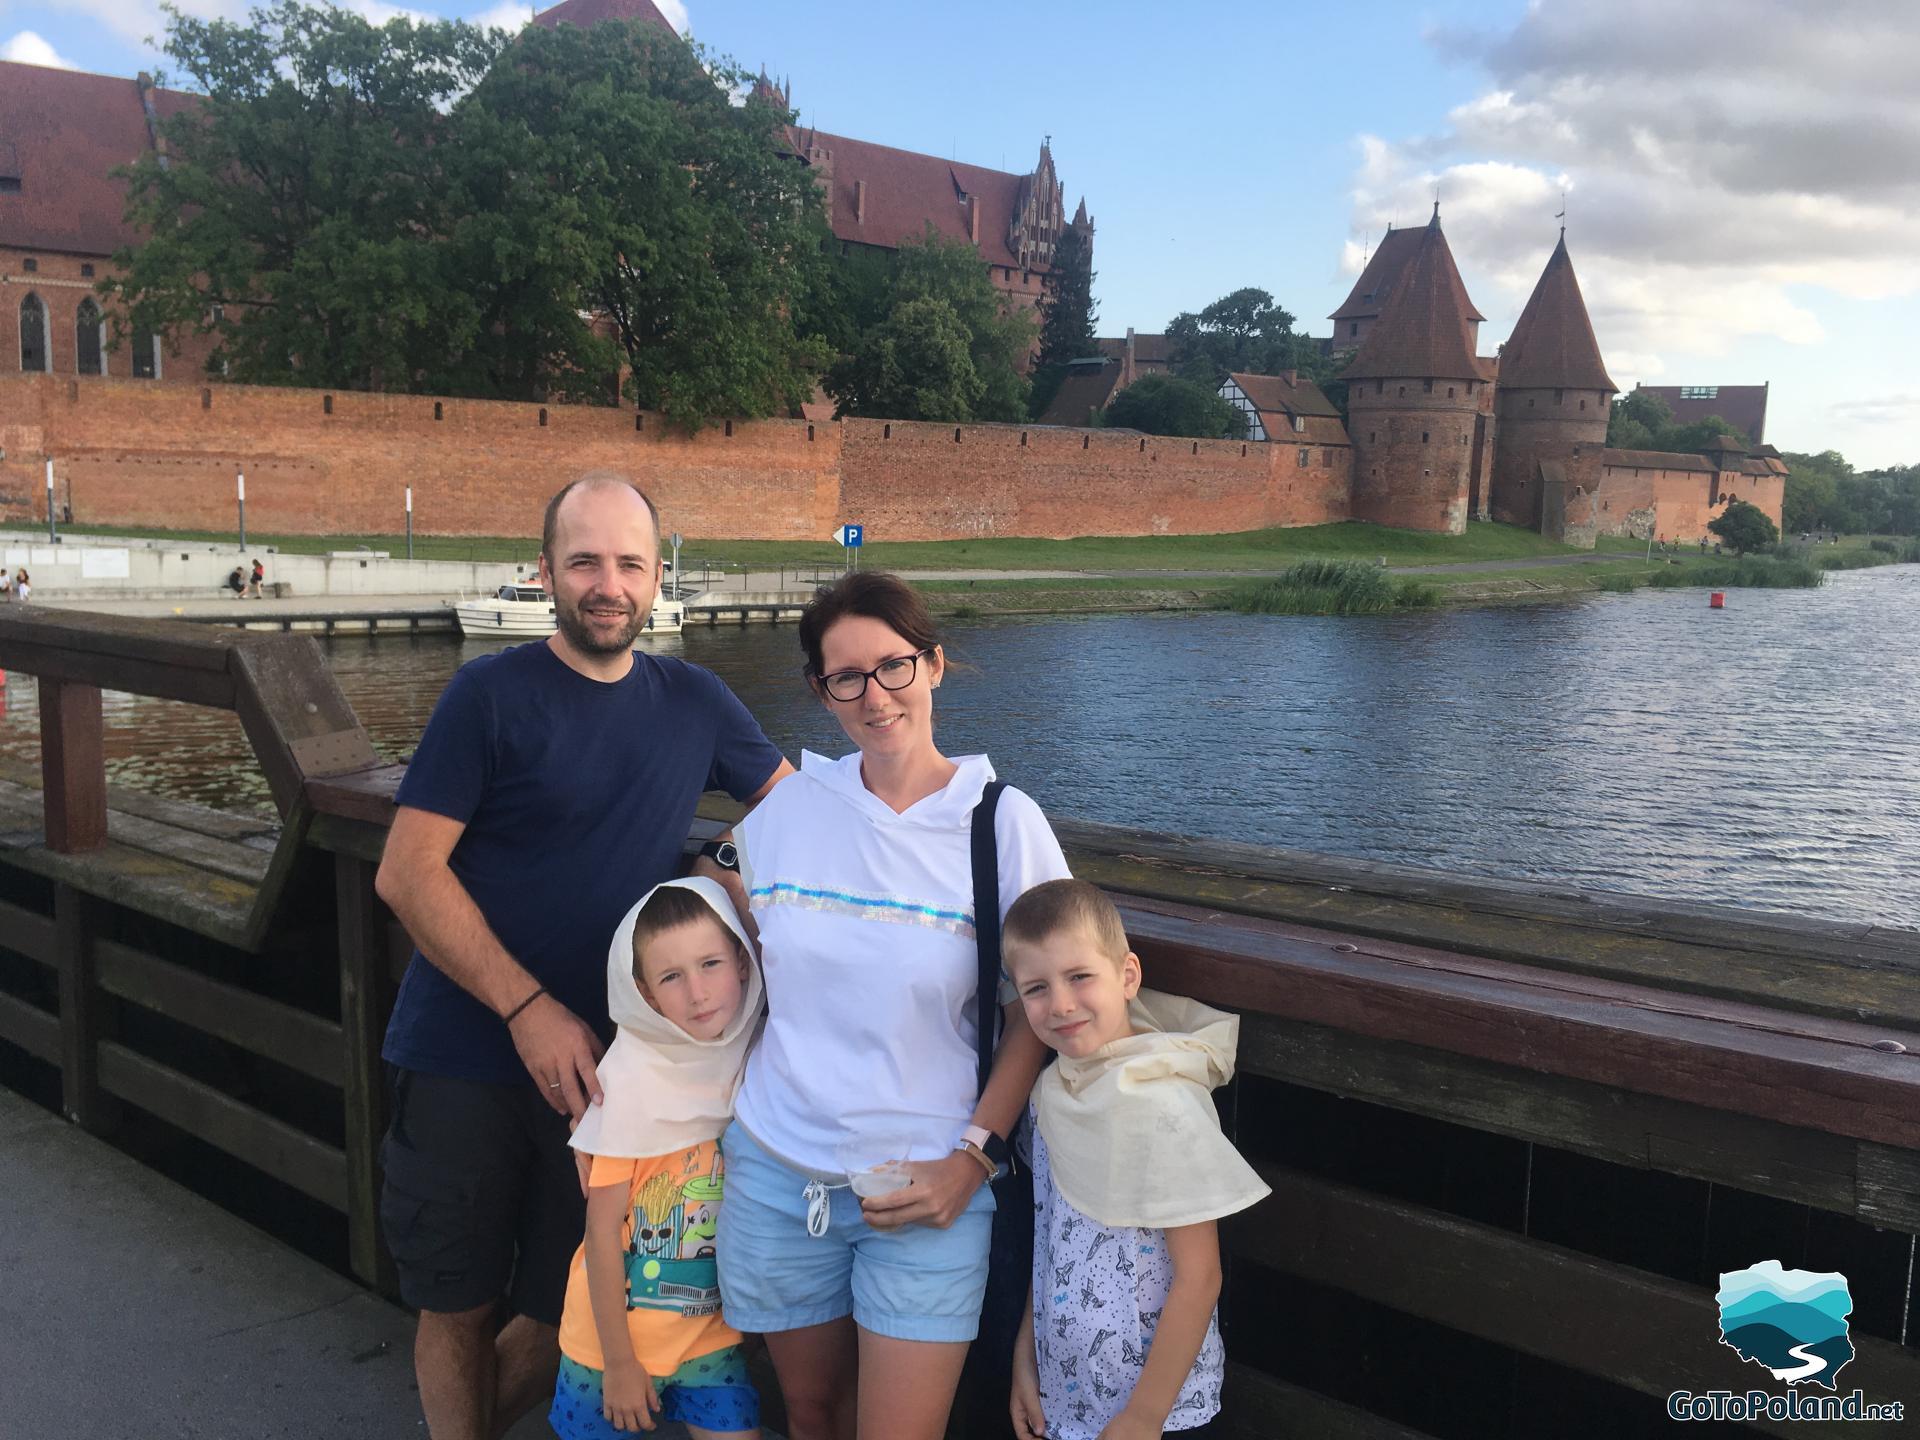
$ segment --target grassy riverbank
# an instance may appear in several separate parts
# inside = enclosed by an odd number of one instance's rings
[[[1304,559],[1348,559],[1402,565],[1504,560],[1579,553],[1517,526],[1475,522],[1460,537],[1402,530],[1361,522],[1195,536],[1084,537],[1062,540],[1019,538],[916,542],[869,541],[861,550],[861,564],[868,569],[1275,572]],[[690,538],[682,551],[682,568],[695,568],[704,561],[718,568],[763,570],[844,564],[845,552],[830,541],[792,542],[699,538]],[[537,537],[463,537],[415,535],[415,558],[531,562],[538,550]],[[363,548],[404,556],[405,535],[308,536],[252,533],[248,545],[293,554],[316,554]],[[155,537],[215,543],[234,543],[234,534],[77,525],[70,528],[89,534]]]

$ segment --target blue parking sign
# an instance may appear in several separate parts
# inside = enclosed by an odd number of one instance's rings
[[[845,548],[856,549],[862,545],[864,528],[861,524],[845,524],[836,531],[833,538]]]

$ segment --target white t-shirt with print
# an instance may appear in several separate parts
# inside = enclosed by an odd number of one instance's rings
[[[1173,1268],[1165,1230],[1106,1227],[1081,1214],[1054,1188],[1047,1146],[1029,1110],[1036,1217],[1033,1281],[1034,1328],[1041,1406],[1050,1440],[1095,1440],[1127,1403],[1140,1376],[1172,1283]],[[1166,1431],[1198,1428],[1219,1412],[1225,1353],[1215,1310],[1195,1362],[1168,1417]]]
[[[769,1014],[735,1102],[738,1120],[770,1152],[805,1169],[838,1174],[842,1140],[885,1135],[908,1142],[906,1159],[931,1160],[950,1154],[977,1103],[976,1002],[978,955],[975,939],[970,833],[972,811],[995,772],[985,756],[962,757],[948,785],[898,814],[864,787],[858,751],[836,761],[806,752],[799,772],[775,788],[736,828],[742,871],[760,938]],[[1001,915],[1029,887],[1070,873],[1039,806],[1011,786],[999,798],[996,827]]]

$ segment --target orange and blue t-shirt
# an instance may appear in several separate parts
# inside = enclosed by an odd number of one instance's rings
[[[589,1186],[626,1185],[629,1199],[621,1239],[627,1274],[627,1323],[635,1358],[652,1377],[670,1376],[688,1361],[740,1343],[742,1336],[721,1317],[715,1245],[718,1215],[724,1189],[724,1166],[717,1141],[709,1141],[663,1156],[637,1160],[594,1156]],[[572,1261],[559,1336],[561,1353],[580,1365],[603,1371],[605,1359],[591,1307],[583,1243]]]

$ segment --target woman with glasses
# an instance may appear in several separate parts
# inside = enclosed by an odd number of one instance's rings
[[[924,602],[896,576],[857,572],[818,592],[799,624],[807,681],[855,747],[838,761],[807,753],[799,773],[775,789],[738,828],[740,865],[760,937],[770,1016],[747,1067],[723,1147],[728,1175],[719,1246],[723,1306],[732,1325],[766,1335],[786,1404],[791,1440],[936,1440],[943,1435],[986,1285],[993,1179],[1045,1055],[1005,982],[991,1003],[1005,1018],[984,1093],[976,1050],[979,983],[969,822],[994,772],[985,756],[947,757],[936,744],[933,697],[948,672],[943,649]],[[994,828],[1001,913],[1030,886],[1068,874],[1059,846],[1037,804],[1011,787],[998,800]]]

